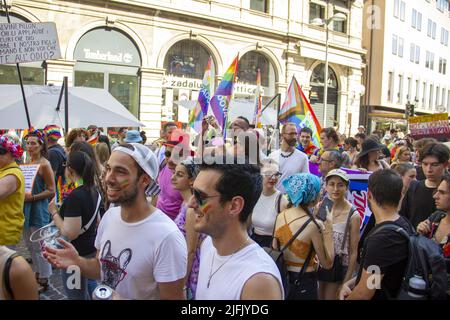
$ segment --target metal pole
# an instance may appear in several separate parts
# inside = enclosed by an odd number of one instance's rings
[[[323,102],[324,106],[323,117],[323,127],[327,127],[326,123],[327,121],[327,104],[328,84],[328,49],[329,45],[328,43],[329,33],[328,22],[329,24],[329,19],[325,19],[326,39],[325,46],[326,44],[325,53],[325,61],[324,82],[324,97]]]
[[[64,77],[63,86],[64,84],[64,89],[65,107],[65,123],[66,133],[68,133],[69,127],[69,112],[68,107],[69,109],[68,102],[68,76]]]
[[[23,101],[24,103],[25,111],[27,119],[28,128],[31,128],[31,122],[27,103],[24,89],[23,84],[19,63],[16,63],[16,65],[18,73],[19,81],[21,89]],[[3,0],[2,3],[4,5],[7,19],[8,23],[12,23],[11,22],[7,5],[6,0]]]

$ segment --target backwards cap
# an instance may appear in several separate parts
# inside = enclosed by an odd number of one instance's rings
[[[158,162],[156,157],[152,151],[149,148],[137,143],[129,143],[133,148],[133,150],[130,149],[121,145],[116,147],[113,152],[122,152],[127,154],[133,158],[138,164],[154,181],[157,179],[159,168]]]

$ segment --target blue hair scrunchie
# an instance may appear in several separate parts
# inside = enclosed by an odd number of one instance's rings
[[[294,206],[298,207],[301,203],[307,204],[311,202],[316,199],[320,192],[320,188],[321,184],[320,179],[316,176],[312,174],[308,173],[299,173],[291,176],[283,181],[282,183],[290,200]]]

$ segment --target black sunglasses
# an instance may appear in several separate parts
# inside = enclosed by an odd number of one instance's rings
[[[196,200],[200,206],[203,206],[205,204],[205,200],[208,198],[218,197],[221,195],[216,195],[206,196],[202,195],[198,190],[194,189],[193,190],[192,192]]]

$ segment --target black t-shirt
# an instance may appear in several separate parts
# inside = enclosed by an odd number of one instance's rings
[[[436,207],[435,202],[433,198],[433,193],[437,188],[428,188],[425,184],[425,180],[421,181],[412,181],[409,188],[407,193],[404,198],[402,204],[399,214],[409,219],[415,229],[419,223],[427,219],[432,213],[436,211]]]
[[[86,186],[81,186],[72,191],[64,201],[61,208],[60,213],[61,217],[82,217],[82,227],[86,226],[92,217],[96,208],[98,194],[96,190],[93,195]],[[89,228],[89,229],[77,238],[71,241],[71,242],[77,250],[81,257],[94,253],[96,249],[94,245],[96,234],[97,221],[95,219]]]
[[[370,266],[378,266],[384,276],[381,282],[381,289],[376,290],[372,300],[384,300],[388,299],[387,292],[391,298],[395,298],[399,291],[405,271],[408,259],[409,251],[409,244],[406,238],[394,230],[386,229],[376,232],[383,224],[394,223],[404,228],[408,233],[412,234],[413,230],[411,225],[403,216],[395,221],[384,222],[376,225],[367,237],[366,244],[361,257],[362,262],[357,281],[358,283],[363,268],[367,271]]]

